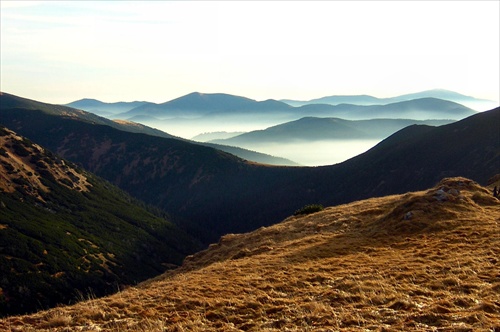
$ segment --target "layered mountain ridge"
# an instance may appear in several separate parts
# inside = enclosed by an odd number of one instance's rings
[[[148,104],[134,108],[127,112],[114,115],[115,118],[133,119],[140,116],[159,120],[177,118],[192,118],[201,117],[205,119],[216,118],[221,116],[256,115],[267,116],[288,115],[288,118],[310,116],[323,116],[327,115],[349,119],[395,118],[409,118],[423,120],[430,118],[435,119],[459,119],[475,113],[472,109],[451,101],[430,97],[420,98],[395,102],[381,105],[366,105],[344,104],[335,105],[325,104],[310,104],[294,107],[282,102],[273,100],[257,101],[242,97],[224,94],[207,94],[193,93],[162,104]]]
[[[368,105],[377,105],[386,104],[404,101],[421,98],[435,98],[453,101],[459,103],[469,104],[491,102],[491,101],[476,98],[464,95],[456,92],[443,89],[433,89],[414,93],[405,94],[398,96],[386,98],[379,98],[368,95],[335,95],[312,99],[307,101],[303,101],[287,99],[283,99],[282,101],[293,106],[301,106],[311,104],[327,104],[334,105],[345,104]]]
[[[128,104],[128,110],[122,113],[106,114],[111,119],[124,119],[146,124],[184,138],[190,138],[204,132],[230,131],[248,131],[272,126],[306,117],[337,117],[349,120],[354,120],[382,118],[424,120],[433,119],[439,119],[458,120],[470,115],[476,114],[474,110],[457,103],[456,93],[450,91],[437,93],[433,90],[409,95],[405,97],[391,99],[384,103],[364,104],[353,99],[351,104],[347,103],[336,104],[322,103],[312,103],[296,106],[289,105],[281,101],[273,100],[257,101],[244,97],[220,93],[191,93],[161,104],[146,103],[137,107],[136,103],[112,103],[118,107]],[[85,107],[88,103],[79,101],[67,105],[81,106],[84,111],[107,112],[108,104],[102,102],[103,108],[99,110],[92,104]]]

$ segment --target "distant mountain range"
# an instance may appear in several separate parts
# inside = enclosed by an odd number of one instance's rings
[[[114,115],[119,118],[147,121],[169,120],[175,118],[199,118],[205,121],[214,119],[221,121],[239,116],[247,116],[271,118],[278,116],[287,119],[294,119],[307,116],[319,116],[340,117],[346,119],[399,118],[423,120],[428,119],[459,119],[477,113],[471,109],[454,102],[435,98],[422,98],[382,105],[363,106],[348,104],[334,105],[324,104],[310,104],[298,107],[293,107],[279,101],[267,101],[259,102],[240,97],[225,95],[206,95],[200,100],[200,96],[191,94],[182,98],[181,106],[176,102],[174,107],[171,102],[159,105],[146,105],[135,108],[125,113]]]
[[[201,248],[199,242],[187,235],[171,222],[147,210],[145,204],[134,199],[116,187],[62,159],[42,147],[6,128],[0,126],[0,273],[0,315],[26,313],[77,300],[89,291],[98,296],[116,291],[117,285],[130,285],[154,276],[181,263],[185,255],[195,252]]]
[[[101,116],[110,117],[116,114],[126,112],[134,108],[148,104],[153,104],[153,103],[141,101],[127,102],[122,102],[108,103],[104,102],[94,99],[85,98],[80,100],[69,103],[65,105],[74,108],[83,110],[94,113]]]
[[[209,94],[194,92],[167,102],[159,104],[144,102],[103,104],[99,111],[99,101],[91,100],[83,100],[67,104],[75,107],[105,115],[111,119],[123,119],[144,124],[183,138],[189,139],[201,133],[227,131],[241,131],[246,132],[269,127],[306,117],[334,117],[351,120],[382,118],[424,120],[433,119],[443,119],[458,120],[475,113],[475,111],[454,101],[455,100],[480,101],[476,99],[445,90],[431,90],[392,98],[380,99],[369,96],[337,96],[331,97],[342,104],[331,105],[329,97],[292,106],[284,102],[275,100],[258,101],[244,97],[220,93],[213,93]],[[120,109],[125,111],[110,114],[109,108]],[[441,98],[449,98],[453,100],[446,100]]]
[[[392,135],[367,152],[337,165],[321,167],[274,167],[251,163],[224,152],[177,139],[125,132],[106,125],[99,125],[73,117],[67,117],[40,110],[0,105],[0,122],[68,159],[101,176],[137,197],[168,212],[180,220],[179,225],[209,244],[223,234],[247,231],[275,223],[305,204],[314,203],[333,205],[369,197],[419,190],[433,185],[443,177],[464,176],[482,183],[498,172],[500,161],[499,133],[500,109],[479,113],[457,122],[437,127],[412,125]]]
[[[318,98],[305,101],[287,99],[279,100],[295,107],[312,104],[326,104],[335,105],[344,104],[367,105],[380,105],[423,98],[434,98],[446,100],[468,105],[471,104],[492,103],[489,100],[479,99],[448,90],[440,89],[433,89],[414,93],[406,94],[394,97],[384,98],[379,98],[368,95],[335,95]]]
[[[383,119],[361,120],[354,121],[335,118],[326,118],[306,117],[298,120],[282,124],[265,129],[242,134],[225,139],[220,139],[212,140],[211,142],[220,144],[229,145],[244,146],[248,147],[254,144],[273,143],[289,143],[295,141],[311,141],[334,140],[384,138],[406,127],[414,124],[436,126],[447,124],[453,122],[452,120],[429,120],[425,121],[396,119]]]
[[[135,116],[149,116],[156,117],[161,119],[179,117],[195,117],[204,116],[214,113],[220,113],[259,112],[267,112],[286,111],[293,108],[285,103],[274,100],[256,101],[248,98],[226,94],[219,93],[207,94],[195,92],[161,104],[147,104],[134,108],[127,112],[115,115],[116,117],[129,118]]]
[[[306,102],[298,102],[291,106],[285,102],[273,100],[257,101],[248,98],[221,93],[207,94],[195,92],[161,104],[141,102],[107,104],[92,100],[83,100],[74,102],[67,105],[89,111],[97,110],[105,111],[111,105],[116,108],[125,105],[130,110],[120,113],[113,113],[112,118],[132,119],[136,121],[153,121],[176,118],[185,118],[212,117],[224,115],[245,115],[249,114],[267,116],[279,114],[287,114],[295,119],[307,116],[333,116],[348,119],[368,119],[375,117],[425,119],[429,117],[442,119],[444,115],[450,119],[458,119],[474,114],[474,111],[455,102],[457,100],[478,101],[478,99],[461,95],[447,90],[430,90],[428,91],[391,98],[380,99],[369,96],[338,96],[326,97]],[[369,105],[377,107],[360,107],[364,105]],[[102,109],[99,110],[99,103],[103,104]],[[138,107],[136,103],[142,103]]]

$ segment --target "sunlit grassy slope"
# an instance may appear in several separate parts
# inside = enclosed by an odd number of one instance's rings
[[[12,317],[0,320],[0,329],[12,330],[79,331],[407,331],[498,331],[500,327],[500,231],[500,201],[491,195],[491,191],[466,178],[448,178],[426,191],[370,199],[333,207],[306,216],[293,216],[276,225],[245,234],[225,236],[206,250],[188,257],[181,268],[106,298],[87,300],[68,307],[61,307],[28,316]]]

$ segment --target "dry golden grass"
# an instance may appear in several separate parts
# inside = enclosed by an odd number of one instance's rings
[[[444,180],[434,188],[427,191],[371,199],[329,208],[314,214],[289,218],[282,223],[246,234],[224,236],[218,243],[187,259],[179,269],[102,299],[89,299],[68,307],[61,307],[27,316],[10,317],[0,320],[0,329],[11,331],[305,331],[500,331],[500,271],[498,262],[500,254],[500,202],[486,189],[467,179],[453,178]]]

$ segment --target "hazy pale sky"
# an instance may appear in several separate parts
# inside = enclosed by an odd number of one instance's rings
[[[224,1],[220,2],[200,1],[95,1],[12,1],[0,0],[1,90],[28,98],[54,103],[66,103],[83,98],[94,98],[108,102],[142,100],[164,102],[194,91],[209,93],[222,92],[257,99],[308,99],[337,94],[370,94],[381,98],[436,88],[443,88],[480,98],[500,101],[500,1],[289,1]]]

